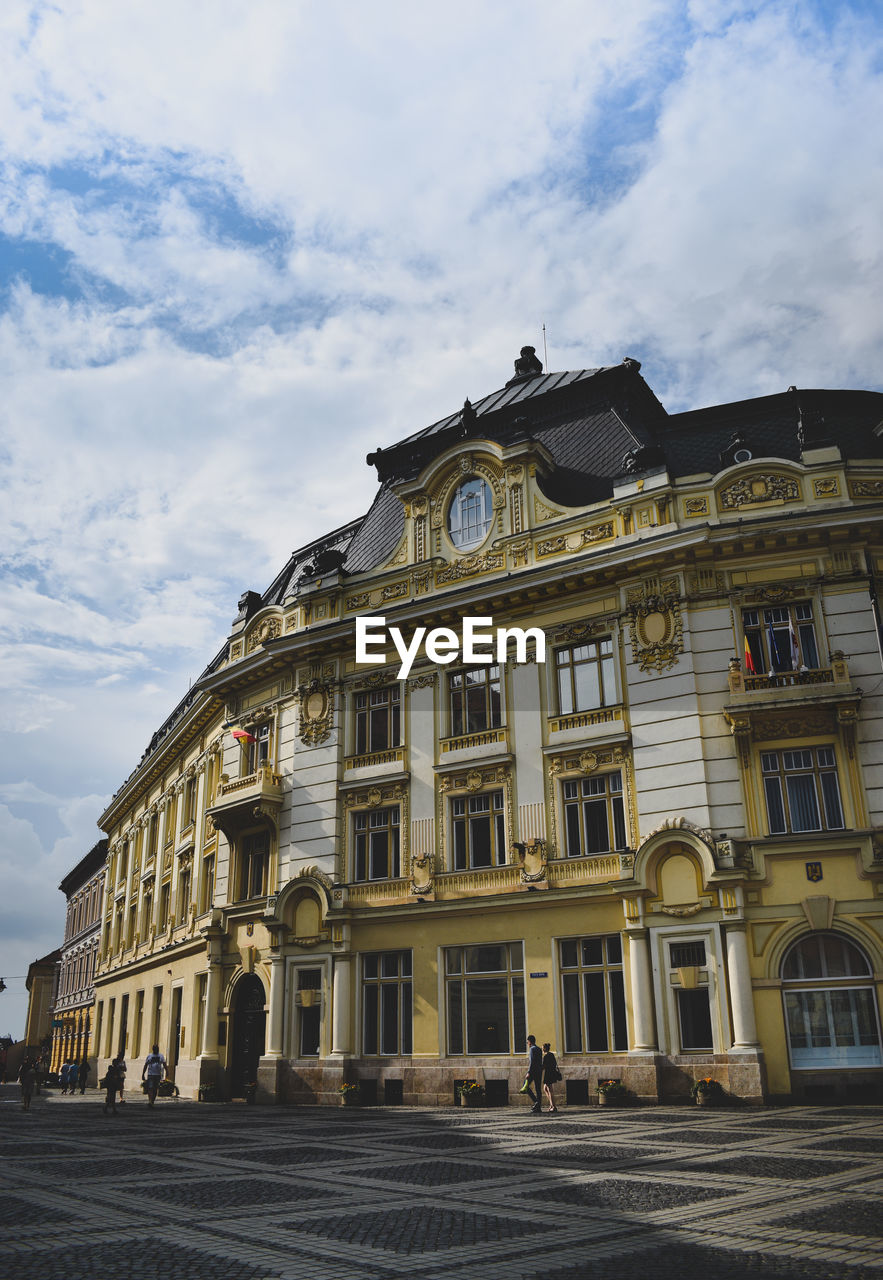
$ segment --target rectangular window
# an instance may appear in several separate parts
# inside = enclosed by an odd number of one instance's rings
[[[133,901],[129,904],[126,943],[127,947],[133,946],[135,941],[137,912],[137,901]]]
[[[211,854],[204,857],[200,901],[199,909],[201,914],[212,909],[214,895],[215,873],[215,855]]]
[[[253,741],[244,743],[244,754],[243,765],[245,774],[255,773],[262,766],[268,763],[270,756],[271,734],[271,724],[267,722],[248,730]]]
[[[198,779],[194,777],[186,780],[183,799],[182,828],[186,828],[194,823],[196,815],[196,804]]]
[[[207,988],[208,974],[203,973],[197,975],[195,996],[196,1004],[196,1027],[195,1036],[191,1041],[191,1057],[195,1057],[202,1053],[205,1024]]]
[[[135,1020],[131,1053],[132,1057],[136,1057],[140,1056],[141,1050],[141,1041],[143,1029],[144,989],[136,991]]]
[[[395,685],[355,694],[355,754],[360,755],[387,750],[401,744],[400,685]]]
[[[152,886],[146,886],[143,892],[142,902],[141,933],[142,941],[146,941],[149,939],[150,927],[153,922],[153,891]]]
[[[503,790],[462,797],[455,797],[452,801],[453,866],[455,870],[461,870],[504,865],[506,861],[506,847]]]
[[[162,1003],[163,989],[161,985],[154,988],[153,999],[153,1004],[151,1024],[151,1044],[160,1042],[160,1035],[162,1012]]]
[[[162,885],[160,890],[159,907],[157,925],[157,931],[160,933],[164,932],[168,926],[169,920],[170,895],[171,891],[170,882],[166,881]]]
[[[623,799],[622,773],[618,770],[609,774],[595,775],[578,780],[571,780],[563,782],[564,817],[567,856],[602,853],[627,847]]]
[[[700,987],[695,989],[677,989],[676,994],[681,1048],[683,1052],[713,1050],[713,1040],[708,989]]]
[[[114,1028],[116,1004],[116,998],[110,998],[108,1006],[107,1039],[106,1041],[105,1056],[111,1058],[115,1056],[113,1044]]]
[[[621,937],[614,935],[568,940],[559,943],[565,1035],[564,1052],[603,1052],[628,1050],[628,1042]]]
[[[809,603],[771,607],[763,610],[747,609],[742,612],[743,629],[756,675],[773,674],[806,669],[816,669],[820,666],[814,626],[812,607]]]
[[[363,1040],[363,1053],[368,1056],[410,1055],[412,1050],[412,953],[408,951],[369,954],[362,957]]]
[[[845,825],[841,803],[834,750],[828,746],[761,753],[761,764],[770,834],[843,829]]]
[[[297,972],[297,989],[300,999],[298,1011],[297,1040],[297,1051],[299,1057],[318,1057],[320,1052],[322,970],[318,968],[299,968]]]
[[[189,866],[180,871],[178,890],[178,924],[186,923],[190,916],[191,882],[191,871]]]
[[[354,880],[359,881],[399,878],[400,864],[399,806],[390,807],[355,813],[354,818]]]
[[[449,679],[450,715],[451,735],[457,737],[482,732],[502,725],[500,666],[485,666],[453,673]]]
[[[519,1053],[526,1042],[526,1032],[522,943],[446,948],[445,956],[448,1053],[452,1055],[486,1055]]]
[[[261,832],[243,837],[240,895],[243,900],[263,896],[268,892],[267,883],[269,864],[269,832]]]
[[[612,640],[607,638],[556,650],[555,656],[559,714],[564,715],[616,704],[617,700]]]

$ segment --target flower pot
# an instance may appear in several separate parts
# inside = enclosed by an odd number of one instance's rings
[[[340,1094],[340,1104],[344,1107],[357,1107],[360,1100],[358,1094],[350,1092],[352,1093]]]
[[[484,1101],[482,1096],[460,1093],[460,1104],[462,1107],[475,1108],[482,1106]]]
[[[712,1106],[716,1104],[716,1097],[714,1094],[705,1092],[697,1092],[696,1097],[696,1102],[697,1106]]]
[[[616,1104],[612,1096],[602,1093],[597,1094],[598,1106],[611,1106]]]

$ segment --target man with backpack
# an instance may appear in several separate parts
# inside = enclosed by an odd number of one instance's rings
[[[158,1044],[154,1044],[151,1052],[145,1059],[141,1080],[146,1081],[148,1100],[148,1105],[152,1107],[155,1102],[159,1086],[166,1072],[166,1060],[159,1050]]]

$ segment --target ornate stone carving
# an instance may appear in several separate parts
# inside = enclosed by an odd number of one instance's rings
[[[347,611],[354,611],[365,608],[370,605],[371,595],[367,590],[346,598],[345,603],[345,607]]]
[[[694,518],[704,516],[709,514],[709,503],[707,497],[698,497],[694,498],[687,498],[684,503],[684,510],[686,518]]]
[[[453,582],[483,573],[502,570],[505,566],[505,560],[502,552],[488,552],[464,557],[452,562],[449,566],[437,572],[435,576],[436,585],[443,585],[449,582]]]
[[[768,604],[778,604],[790,599],[801,593],[790,585],[778,583],[756,588],[745,595],[746,602]]]
[[[521,865],[521,884],[536,886],[546,883],[547,856],[546,844],[544,840],[536,838],[522,843],[515,843],[513,847]]]
[[[826,477],[813,480],[813,488],[815,496],[819,498],[823,498],[839,496],[840,492],[839,482],[837,477]]]
[[[247,642],[247,652],[251,653],[258,647],[268,641],[278,638],[282,632],[282,625],[280,617],[267,617],[249,631]]]
[[[808,707],[761,713],[752,716],[751,723],[753,736],[756,741],[767,741],[780,738],[804,738],[832,733],[834,729],[834,716],[832,708],[808,708]]]
[[[799,501],[801,496],[798,481],[781,473],[766,473],[740,479],[720,490],[718,494],[718,503],[723,510],[737,510],[744,506],[775,501],[788,502]]]
[[[438,677],[436,672],[424,673],[408,679],[408,687],[415,690],[426,687],[435,687]]]
[[[318,746],[330,737],[333,719],[333,694],[329,685],[314,678],[307,686],[302,686],[298,691],[300,702],[300,718],[299,735],[302,742],[309,746]]]
[[[561,517],[565,514],[561,511],[551,507],[535,496],[534,499],[535,523],[540,523],[557,518]]]
[[[513,567],[523,567],[529,563],[531,544],[530,539],[524,539],[518,542],[510,544],[509,549],[509,553],[512,559]]]
[[[633,661],[639,665],[642,671],[653,669],[660,673],[675,665],[683,649],[683,627],[678,592],[678,579],[674,577],[664,580],[648,579],[639,587],[627,591],[627,612],[631,619],[631,640]]]
[[[851,481],[849,485],[851,496],[856,497],[879,497],[883,496],[883,479],[864,479]]]
[[[410,891],[412,895],[425,897],[433,894],[433,865],[431,855],[422,853],[411,857],[411,880]]]
[[[681,918],[688,917],[697,914],[702,908],[704,904],[700,901],[692,904],[673,906],[667,906],[663,904],[659,904],[657,908],[660,912],[674,917]]]
[[[407,562],[408,554],[407,537],[403,537],[395,551],[386,563],[385,567],[392,567]]]
[[[380,593],[380,601],[384,602],[409,595],[409,586],[407,581],[394,582],[383,587]]]

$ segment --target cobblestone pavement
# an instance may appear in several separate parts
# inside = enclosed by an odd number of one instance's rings
[[[145,1280],[182,1275],[191,1280],[409,1280],[417,1271],[422,1280],[580,1280],[585,1276],[635,1280],[701,1277],[705,1280],[834,1280],[883,1279],[883,1108],[690,1109],[686,1108],[574,1109],[554,1117],[532,1117],[524,1109],[464,1110],[270,1108],[160,1101],[152,1111],[135,1095],[114,1116],[104,1117],[97,1091],[82,1099],[43,1094],[27,1115],[16,1101],[0,1101],[5,1194],[0,1201],[0,1250],[5,1274],[35,1274],[43,1280]]]

